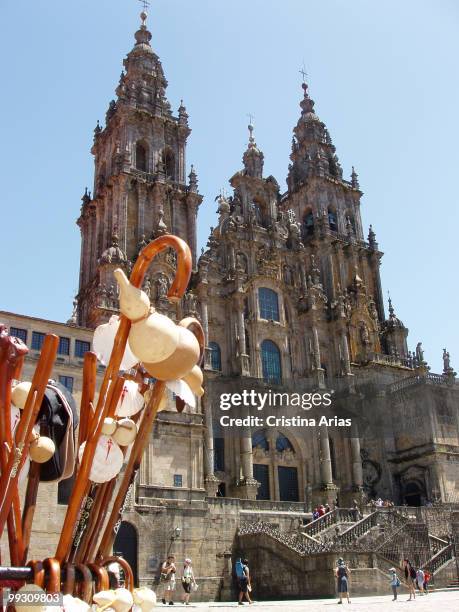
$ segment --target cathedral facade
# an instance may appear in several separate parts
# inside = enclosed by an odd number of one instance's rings
[[[178,414],[172,409],[160,413],[138,477],[136,494],[126,509],[126,533],[136,539],[135,568],[140,582],[150,584],[163,557],[172,551],[180,558],[191,556],[208,598],[228,597],[231,579],[229,564],[235,552],[237,532],[243,523],[260,521],[260,517],[289,529],[293,518],[309,522],[313,507],[326,502],[347,508],[381,496],[399,505],[454,504],[459,501],[459,390],[446,349],[443,373],[431,374],[420,342],[412,352],[408,348],[408,329],[396,315],[391,301],[386,315],[380,272],[382,254],[371,227],[365,233],[360,213],[362,193],[355,170],[346,179],[329,132],[317,114],[307,84],[303,83],[298,122],[294,128],[285,193],[275,178],[263,174],[264,155],[256,143],[252,124],[241,169],[230,177],[231,195],[218,197],[218,225],[211,230],[206,248],[197,256],[196,221],[202,198],[193,166],[187,170],[186,145],[191,131],[183,102],[174,114],[166,96],[167,82],[143,14],[133,49],[128,53],[114,99],[109,104],[104,127],[98,123],[94,132],[95,175],[92,193],[85,191],[78,223],[82,236],[79,286],[74,317],[67,328],[69,337],[84,328],[86,334],[119,310],[114,270],[121,266],[128,274],[141,249],[152,239],[169,232],[183,238],[191,247],[194,271],[189,289],[179,305],[169,303],[166,296],[175,272],[175,256],[169,251],[156,259],[142,287],[158,310],[178,320],[189,314],[200,319],[206,337],[205,394],[197,409]],[[351,418],[352,427],[242,427],[237,435],[226,435],[219,426],[220,394],[240,389],[286,392],[331,392],[334,404],[323,412],[331,419],[338,413]],[[57,533],[57,525],[41,524],[41,535]],[[20,327],[18,316],[3,313],[16,327]],[[296,411],[290,407],[283,414],[293,416]]]

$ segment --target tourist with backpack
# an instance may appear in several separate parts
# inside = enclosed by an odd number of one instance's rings
[[[250,593],[252,589],[251,584],[250,573],[247,559],[242,559],[238,558],[235,564],[235,569],[236,577],[238,582],[239,592],[238,605],[243,605],[243,598],[245,597],[249,604],[253,603],[250,597]]]
[[[404,559],[404,568],[405,580],[407,587],[409,591],[409,601],[416,598],[415,590],[416,572],[410,561],[408,559]]]
[[[424,588],[425,576],[424,572],[421,567],[416,572],[416,582],[421,595],[424,595]]]
[[[165,604],[174,605],[173,598],[174,593],[176,586],[176,570],[175,559],[174,555],[168,555],[166,561],[162,564],[161,569],[160,581],[163,585],[163,592],[162,603]]]
[[[351,603],[350,599],[349,590],[349,585],[350,571],[347,567],[343,559],[339,557],[337,564],[336,574],[337,580],[337,587],[339,598],[338,604],[342,604],[343,595],[345,595],[349,604]]]
[[[396,601],[397,599],[397,589],[401,586],[401,582],[398,576],[397,575],[395,567],[390,569],[391,575],[391,580],[390,584],[392,588],[393,594],[394,596],[392,601]]]

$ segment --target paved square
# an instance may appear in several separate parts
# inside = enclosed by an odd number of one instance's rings
[[[269,612],[325,612],[333,610],[345,610],[349,612],[370,612],[411,610],[418,612],[450,612],[459,611],[459,591],[443,591],[432,593],[427,596],[417,596],[415,601],[407,601],[409,597],[405,594],[399,595],[398,600],[394,603],[391,596],[362,597],[351,600],[351,604],[338,605],[337,600],[331,599],[292,601],[255,602],[252,606],[245,604],[245,609],[258,610],[265,610]],[[201,612],[213,612],[217,610],[241,609],[243,607],[231,602],[217,603],[192,603],[187,609],[197,609]],[[181,602],[174,605],[180,608],[185,607]],[[166,608],[159,602],[157,609]]]

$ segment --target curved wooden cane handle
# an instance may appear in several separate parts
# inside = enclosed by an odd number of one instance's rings
[[[27,567],[31,567],[33,574],[33,583],[39,587],[44,588],[45,576],[45,572],[42,561],[36,560],[32,560],[27,563]]]
[[[111,563],[118,563],[123,569],[125,575],[126,581],[125,588],[132,592],[133,592],[135,586],[134,582],[134,578],[131,566],[126,559],[120,557],[114,556],[106,558],[102,561],[101,566],[105,566]]]
[[[46,591],[50,593],[59,593],[61,589],[61,570],[60,563],[54,558],[46,558],[43,562],[43,567],[46,573],[46,578],[45,583],[46,587]]]
[[[183,297],[190,279],[192,266],[192,261],[190,249],[184,240],[172,235],[165,235],[154,240],[143,248],[138,257],[134,266],[129,280],[132,285],[139,288],[150,265],[155,257],[160,253],[168,248],[173,248],[177,255],[177,268],[175,277],[168,293],[168,299],[171,301],[177,301]]]
[[[77,577],[78,579],[78,572],[81,576],[82,580],[80,581],[77,580],[74,593],[77,595],[79,595],[82,600],[89,604],[93,603],[92,602],[92,573],[86,565],[77,563],[79,564],[75,564],[75,568]]]
[[[94,563],[90,563],[86,565],[92,573],[95,578],[95,592],[105,591],[109,589],[109,578],[107,570],[103,567]]]
[[[75,587],[76,576],[75,567],[72,563],[67,563],[62,567],[65,577],[62,589],[64,595],[73,595]]]

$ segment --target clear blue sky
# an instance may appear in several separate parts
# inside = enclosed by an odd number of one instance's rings
[[[195,163],[205,199],[199,217],[199,243],[204,244],[215,217],[214,197],[240,165],[247,138],[247,113],[255,114],[256,138],[265,155],[265,175],[273,174],[284,188],[293,125],[297,122],[301,94],[299,70],[304,59],[317,112],[329,128],[346,175],[355,164],[364,196],[361,209],[366,230],[371,222],[384,253],[382,272],[384,292],[390,289],[398,315],[410,329],[410,347],[421,339],[434,372],[441,369],[441,348],[449,347],[453,363],[459,370],[459,335],[457,323],[457,253],[459,218],[457,198],[459,83],[457,65],[459,54],[459,4],[454,0],[387,0],[383,2],[361,0],[153,0],[148,24],[153,34],[152,45],[161,58],[169,82],[168,97],[175,110],[183,97],[193,130],[188,146],[188,164]],[[141,6],[134,0],[47,0],[33,1],[0,0],[0,46],[2,62],[0,108],[2,127],[0,158],[2,233],[0,309],[64,321],[70,316],[78,279],[80,239],[76,221],[85,185],[92,187],[93,163],[90,150],[96,119],[102,120],[121,73],[123,56],[131,49]]]

